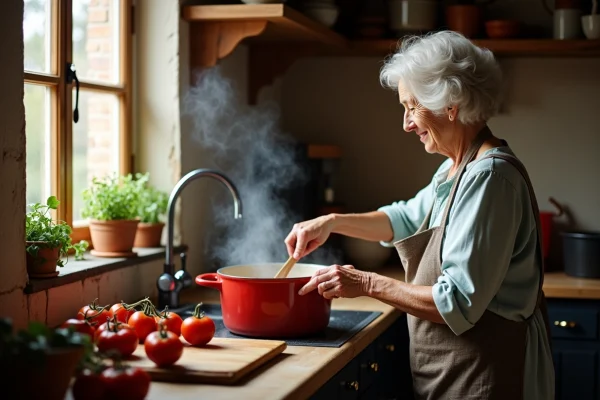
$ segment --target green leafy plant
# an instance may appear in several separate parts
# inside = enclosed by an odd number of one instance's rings
[[[87,241],[82,241],[75,245],[72,244],[70,235],[72,231],[71,227],[63,221],[54,222],[48,214],[51,210],[56,210],[60,202],[54,195],[47,198],[46,204],[36,203],[28,205],[31,210],[26,215],[26,251],[32,256],[37,257],[38,253],[41,248],[59,248],[59,257],[67,257],[70,250],[75,250],[75,259],[79,260],[83,259],[83,255],[88,246]],[[60,258],[56,261],[58,266],[63,267],[65,262]]]
[[[124,176],[113,175],[102,178],[93,178],[91,186],[83,191],[83,196],[84,204],[82,210],[82,217],[103,221],[114,220],[132,220],[138,218],[139,202],[143,184],[138,180],[134,180],[132,174]]]
[[[31,365],[40,367],[44,365],[47,353],[51,349],[80,347],[84,347],[84,355],[93,351],[93,345],[89,336],[75,331],[71,328],[60,328],[52,329],[39,322],[30,322],[27,329],[23,329],[13,333],[13,328],[11,320],[3,317],[0,321],[0,363],[3,371],[5,367],[9,368],[19,362],[24,362]]]
[[[149,183],[149,173],[144,174],[137,174],[136,177],[141,188],[141,190],[138,214],[141,222],[146,223],[159,223],[167,212],[168,200],[168,194],[157,189]]]

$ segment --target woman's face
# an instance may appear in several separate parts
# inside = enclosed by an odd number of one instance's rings
[[[408,91],[401,81],[398,86],[399,100],[405,109],[403,123],[403,129],[407,132],[415,132],[419,137],[425,148],[428,153],[438,153],[445,154],[444,148],[447,148],[452,135],[452,126],[455,114],[450,110],[442,115],[436,115],[430,110],[421,105]]]

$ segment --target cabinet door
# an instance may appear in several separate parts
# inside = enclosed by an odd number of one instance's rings
[[[600,349],[597,343],[586,343],[567,341],[555,341],[553,344],[553,357],[555,366],[556,384],[556,400],[568,400],[572,399],[585,400],[600,400],[600,389],[599,385],[600,377],[600,371],[599,367],[600,359]]]
[[[409,340],[406,316],[404,315],[397,319],[394,324],[379,337],[376,342],[376,349],[379,365],[379,371],[376,383],[379,393],[378,399],[413,399],[412,379],[409,356]]]

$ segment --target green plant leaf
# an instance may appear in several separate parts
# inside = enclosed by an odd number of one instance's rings
[[[60,203],[58,200],[55,196],[50,196],[47,200],[47,206],[52,209],[57,209],[57,208]]]

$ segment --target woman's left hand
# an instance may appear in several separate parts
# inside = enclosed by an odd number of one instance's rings
[[[370,280],[369,278],[370,274],[363,271],[357,270],[351,265],[332,265],[332,266],[318,270],[307,284],[300,289],[299,294],[304,295],[318,288],[318,293],[327,299],[338,298],[340,297],[351,298],[362,296],[366,294]]]

